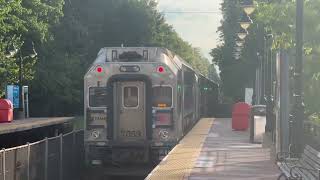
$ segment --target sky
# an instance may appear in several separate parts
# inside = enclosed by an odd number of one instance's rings
[[[222,0],[158,0],[158,10],[161,12],[209,12],[211,13],[164,13],[168,24],[171,24],[179,35],[185,40],[192,44],[193,48],[194,47],[200,48],[204,56],[211,60],[210,54],[208,53],[220,43],[218,37],[217,29],[220,25],[220,22],[222,18],[220,7]]]

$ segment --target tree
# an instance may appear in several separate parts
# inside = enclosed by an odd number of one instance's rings
[[[304,97],[306,108],[306,114],[316,119],[319,119],[319,109],[320,105],[317,93],[320,83],[319,76],[320,68],[319,59],[320,39],[319,35],[320,31],[319,26],[320,26],[319,15],[320,2],[315,0],[305,1],[304,22],[304,48],[305,52],[304,63]],[[286,49],[291,52],[294,51],[295,45],[295,10],[295,1],[287,1],[284,3],[278,4],[280,3],[259,4],[259,6],[256,17],[259,22],[263,22],[268,25],[267,27],[274,35],[273,50]]]
[[[239,98],[244,96],[244,91],[245,87],[252,86],[253,79],[252,75],[255,68],[251,57],[242,58],[241,60],[236,60],[233,55],[234,50],[235,46],[236,34],[240,28],[238,21],[240,14],[241,10],[238,5],[239,5],[239,1],[229,0],[225,0],[221,5],[221,9],[223,14],[223,20],[221,25],[218,30],[220,33],[220,39],[223,43],[223,44],[212,50],[210,54],[213,58],[213,62],[218,65],[220,70],[221,84],[222,91],[224,95],[231,98],[235,100]]]
[[[233,76],[235,72],[239,75],[248,70],[255,69],[256,60],[257,58],[254,52],[260,52],[264,53],[265,49],[258,43],[263,41],[263,37],[268,33],[273,34],[272,50],[275,54],[280,49],[284,49],[290,52],[293,52],[295,47],[295,20],[296,6],[295,1],[287,0],[281,2],[277,1],[270,1],[267,3],[263,0],[256,0],[257,8],[255,12],[252,16],[254,22],[249,29],[249,35],[246,40],[245,46],[242,52],[241,64],[238,64],[227,55],[232,53],[234,45],[232,40],[234,39],[235,35],[232,29],[238,26],[236,21],[238,17],[237,12],[240,8],[236,6],[236,1],[224,0],[222,7],[224,18],[222,25],[220,28],[221,38],[225,43],[221,46],[213,49],[211,54],[220,67],[223,87],[224,92],[229,96],[235,96],[236,91],[232,89],[232,83],[240,80]],[[320,70],[319,62],[320,36],[319,38],[320,28],[319,14],[320,1],[316,0],[305,1],[304,22],[304,48],[305,52],[304,65],[304,93],[306,109],[306,114],[311,116],[316,119],[319,119],[319,96],[317,95],[317,91],[320,86],[319,74]],[[245,81],[240,79],[241,84],[247,81],[251,81],[248,76]],[[262,33],[259,33],[259,27],[263,26]],[[247,63],[248,68],[240,67]],[[291,55],[294,59],[294,54]]]
[[[217,83],[217,84],[221,84],[220,83],[221,80],[217,71],[217,66],[214,64],[210,64],[209,68],[208,69],[208,78],[213,81]]]
[[[38,44],[50,38],[49,30],[53,23],[57,23],[62,14],[63,0],[58,0],[47,2],[43,2],[39,0],[18,0],[12,1],[0,0],[0,60],[1,58],[0,67],[0,95],[4,95],[4,88],[5,84],[18,83],[18,59],[24,59],[23,64],[24,70],[23,72],[25,80],[31,80],[33,77],[34,69],[33,69],[36,59],[37,58],[28,57],[33,50],[35,42],[38,46]]]
[[[36,65],[36,70],[35,77],[31,85],[31,107],[32,115],[41,116],[69,116],[83,113],[83,79],[84,75],[94,60],[98,51],[103,47],[124,45],[125,46],[161,46],[172,50],[196,68],[200,72],[207,76],[208,60],[202,57],[199,51],[194,49],[190,44],[181,39],[171,26],[166,23],[164,17],[157,10],[157,3],[153,0],[128,1],[110,0],[92,0],[88,1],[72,0],[67,0],[64,6],[64,16],[59,23],[52,27],[52,39],[40,45],[38,49],[39,59]]]

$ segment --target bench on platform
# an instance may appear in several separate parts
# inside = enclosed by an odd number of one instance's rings
[[[282,173],[278,178],[278,180],[279,180],[284,177],[288,180],[320,180],[320,152],[308,145],[307,144],[300,158],[293,158],[291,157],[296,157],[294,154],[286,152],[281,152],[277,154],[277,164],[279,168]]]

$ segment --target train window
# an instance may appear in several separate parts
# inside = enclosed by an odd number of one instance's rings
[[[107,88],[105,87],[90,87],[89,90],[89,106],[92,107],[106,107],[107,101]]]
[[[171,107],[172,105],[172,88],[167,86],[155,86],[157,87],[153,87],[153,107]]]
[[[123,103],[124,107],[131,108],[138,107],[139,102],[138,87],[132,86],[128,86],[123,88]]]
[[[187,85],[185,85],[184,88],[184,115],[188,115],[194,112],[194,107],[195,101],[194,101],[195,99],[193,86]]]
[[[128,52],[124,52],[121,54],[119,56],[118,62],[136,62],[145,61],[144,57],[136,52],[134,51],[130,51]]]

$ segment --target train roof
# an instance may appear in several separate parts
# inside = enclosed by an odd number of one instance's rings
[[[134,51],[141,55],[143,58],[143,51],[148,51],[149,60],[158,61],[156,60],[162,58],[163,54],[170,58],[173,62],[181,68],[183,64],[184,65],[192,69],[193,69],[192,66],[185,61],[179,56],[171,51],[165,48],[161,47],[103,47],[99,52],[93,64],[99,64],[107,62],[117,62],[116,60],[112,60],[112,51],[120,51],[121,53],[125,52]]]
[[[145,61],[147,62],[153,62],[160,61],[161,57],[162,59],[165,54],[178,68],[182,68],[183,66],[187,67],[196,73],[197,75],[202,77],[213,83],[218,85],[217,83],[209,79],[202,74],[198,72],[188,63],[184,60],[178,55],[171,51],[166,48],[160,47],[103,47],[105,48],[101,48],[97,55],[97,57],[93,63],[93,65],[106,63],[107,62],[117,62],[117,60],[112,60],[112,55],[113,51],[119,52],[118,54],[126,52],[135,52],[142,57],[143,57],[144,50],[148,52],[148,60]]]

